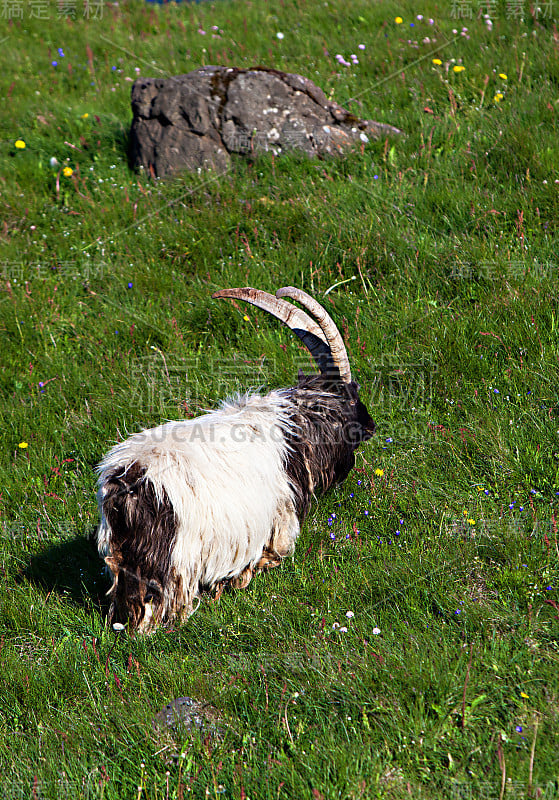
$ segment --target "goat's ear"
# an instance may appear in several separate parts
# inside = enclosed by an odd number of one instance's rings
[[[120,570],[120,566],[115,558],[110,556],[106,556],[104,560],[107,565],[112,573],[115,578]]]

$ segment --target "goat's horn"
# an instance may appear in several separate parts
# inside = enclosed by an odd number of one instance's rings
[[[279,289],[276,293],[277,298],[289,297],[299,302],[315,317],[323,332],[330,347],[332,360],[339,372],[341,380],[345,383],[352,382],[351,371],[346,349],[342,338],[333,320],[323,307],[312,297],[302,290],[292,286],[288,286]]]
[[[307,313],[288,302],[280,299],[266,292],[249,287],[227,289],[216,292],[212,295],[213,299],[229,298],[242,300],[267,311],[286,325],[300,338],[315,360],[321,372],[330,370],[332,362],[332,356],[327,337],[323,331]]]

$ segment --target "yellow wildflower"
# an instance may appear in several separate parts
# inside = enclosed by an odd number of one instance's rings
[[[15,141],[15,145],[16,149],[24,149],[26,148],[26,144],[23,140],[19,139]]]
[[[503,99],[504,95],[501,93],[496,93],[493,99],[495,100],[493,101],[497,103],[499,102]]]
[[[89,115],[87,111],[86,113],[82,114],[81,117],[83,119],[87,119]]]
[[[251,320],[250,319],[247,315],[244,315],[243,318],[243,320],[247,322]]]
[[[24,441],[23,441],[19,443],[18,447],[22,449],[26,449],[28,447],[28,443]]]
[[[395,23],[398,24],[402,24],[403,22],[403,21],[402,17],[398,16],[395,19]]]
[[[378,468],[376,469],[375,470],[375,475],[381,477],[385,476],[384,475],[384,470]]]
[[[468,518],[467,521],[467,523],[471,525],[475,525],[475,520],[471,518]]]
[[[520,696],[525,699],[529,699],[529,695],[522,691],[521,690]]]
[[[507,80],[508,78],[508,76],[504,73],[499,73],[499,76],[497,76],[503,80]]]
[[[435,58],[431,60],[433,64],[438,66],[442,65],[442,63],[441,59],[437,58]]]
[[[66,177],[71,177],[73,174],[73,170],[71,167],[67,166],[63,168],[63,175]]]
[[[462,65],[456,65],[452,68],[455,73],[459,73],[465,70],[465,67]]]

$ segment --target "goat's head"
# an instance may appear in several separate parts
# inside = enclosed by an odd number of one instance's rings
[[[330,315],[316,300],[305,292],[295,287],[288,286],[278,290],[275,296],[249,287],[221,290],[212,295],[213,299],[225,298],[240,299],[265,310],[280,320],[300,338],[313,357],[320,371],[320,375],[308,377],[300,373],[298,387],[302,389],[310,388],[339,395],[344,400],[343,417],[338,421],[343,425],[343,441],[356,449],[360,443],[369,439],[376,430],[375,424],[359,397],[359,386],[352,378],[348,356],[342,337]],[[283,298],[288,298],[298,301],[315,318],[313,319],[304,311]]]

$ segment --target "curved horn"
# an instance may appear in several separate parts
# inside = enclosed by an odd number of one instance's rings
[[[291,286],[280,288],[276,293],[277,298],[289,297],[301,303],[317,320],[329,344],[332,356],[332,360],[339,372],[341,380],[345,383],[350,383],[352,379],[349,361],[343,340],[333,320],[323,307],[312,297],[302,290]]]
[[[288,326],[302,341],[315,360],[321,372],[330,370],[332,362],[332,356],[327,337],[323,331],[307,313],[288,302],[280,299],[266,292],[249,287],[227,289],[216,292],[212,295],[213,299],[229,298],[234,299],[240,299],[265,310]]]

